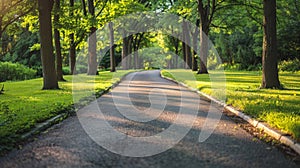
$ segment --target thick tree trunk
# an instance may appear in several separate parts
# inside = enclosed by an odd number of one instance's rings
[[[262,82],[261,87],[264,88],[281,88],[278,75],[277,54],[277,49],[276,28],[276,0],[264,0],[263,3],[264,14],[263,23],[264,32],[263,41],[263,45],[262,62],[263,66],[262,75]]]
[[[53,52],[52,30],[51,13],[53,5],[53,0],[38,0],[39,20],[40,35],[41,49],[41,56],[43,72],[43,89],[59,89],[55,67],[55,60]]]
[[[110,22],[109,24],[109,28],[110,32],[109,30],[110,34],[109,32],[110,38],[110,66],[111,70],[109,71],[114,72],[116,71],[115,59],[115,56],[114,51],[115,53],[114,40],[114,33],[113,26],[113,22]]]
[[[63,79],[62,64],[62,59],[61,48],[60,37],[60,33],[56,26],[55,25],[54,34],[55,43],[56,59],[56,67],[57,79],[60,81],[65,81],[64,77]],[[56,12],[58,12],[60,9],[60,0],[55,0],[55,6]],[[59,22],[59,13],[57,13],[54,16],[54,22],[57,23]]]
[[[208,49],[208,41],[207,37],[208,38],[205,32],[204,31],[200,31],[200,60],[199,58],[200,62],[200,67],[197,73],[200,74],[206,74],[208,73],[207,66]]]
[[[199,69],[197,73],[200,74],[206,74],[208,73],[207,66],[208,48],[208,37],[210,21],[209,19],[210,9],[210,1],[208,1],[206,6],[204,8],[202,0],[198,0],[198,12],[200,19],[200,55],[199,59],[200,65]],[[215,3],[215,1],[212,2]]]
[[[93,25],[90,29],[90,32],[88,42],[88,49],[89,53],[88,64],[88,75],[96,75],[97,73],[97,59],[96,48],[97,44],[96,32],[97,28],[94,26]],[[90,14],[93,18],[92,19],[96,20],[95,15],[95,11],[94,0],[88,0],[88,10]]]
[[[91,75],[97,75],[97,62],[96,45],[96,40],[97,42],[96,34],[96,30],[98,30],[94,27],[93,27],[89,30],[91,31],[89,36],[88,43],[88,51],[89,55],[88,62],[88,73],[86,74]]]

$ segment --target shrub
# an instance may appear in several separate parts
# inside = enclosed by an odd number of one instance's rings
[[[279,70],[282,71],[288,71],[293,72],[300,71],[300,61],[299,59],[295,59],[293,60],[289,60],[280,62],[279,65]]]
[[[63,67],[62,69],[63,75],[70,75],[71,73],[70,68],[68,67]]]
[[[18,63],[4,62],[0,62],[0,82],[3,82],[7,80],[22,80],[31,79],[36,77],[36,70],[29,68],[23,65]]]
[[[223,64],[217,66],[216,69],[232,70],[240,70],[241,68],[241,64],[236,63],[231,65],[232,64],[227,63],[223,63]]]
[[[76,65],[76,73],[80,74],[85,73],[87,73],[87,69],[88,70],[87,66],[81,65]]]

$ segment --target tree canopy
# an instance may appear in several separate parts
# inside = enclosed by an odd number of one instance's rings
[[[266,50],[262,49],[265,39],[266,31],[263,19],[267,14],[265,10],[270,8],[265,6],[258,0],[249,1],[196,0],[172,0],[166,1],[160,0],[156,1],[132,0],[61,0],[47,0],[51,5],[51,18],[53,35],[51,37],[55,43],[49,44],[55,48],[51,55],[56,55],[54,65],[58,80],[63,80],[63,69],[69,68],[72,73],[81,73],[96,74],[98,69],[111,60],[117,62],[106,68],[114,70],[114,65],[118,65],[122,59],[122,69],[135,68],[144,68],[145,64],[150,65],[139,52],[145,53],[144,48],[154,47],[163,49],[159,51],[175,53],[170,55],[159,58],[165,61],[163,67],[173,68],[182,67],[185,62],[190,69],[197,70],[199,74],[206,73],[213,68],[217,68],[210,56],[208,39],[212,40],[223,62],[218,68],[234,68],[242,70],[265,70],[263,67],[264,63],[262,59]],[[40,27],[38,7],[34,0],[13,0],[9,1],[3,0],[0,4],[0,31],[1,45],[0,60],[20,63],[37,70],[39,76],[46,72],[42,67],[43,57],[40,52],[44,33],[40,34]],[[300,59],[300,33],[298,28],[300,24],[300,2],[296,0],[289,0],[285,1],[278,1],[273,10],[277,18],[276,29],[272,37],[277,37],[277,45],[272,55],[276,55],[270,61],[282,61]],[[113,24],[114,20],[125,15],[147,11],[151,11],[157,14],[156,17],[163,16],[159,14],[170,13],[183,18],[179,22],[184,33],[178,36],[183,37],[186,43],[172,36],[158,32],[131,34],[132,30],[128,29],[128,24],[138,26],[144,23],[142,17],[133,18],[130,23]],[[87,68],[75,67],[78,51],[84,48],[88,49],[85,55],[86,60],[78,60],[85,62]],[[102,60],[98,60],[96,54],[103,52],[108,45],[112,48],[110,52],[111,57],[106,57]],[[170,20],[161,18],[158,24],[167,24],[174,29]],[[99,32],[110,24],[110,33],[103,34]],[[185,26],[184,19],[200,28]],[[117,32],[122,32],[123,39],[119,41]],[[273,65],[277,68],[277,62]],[[178,58],[184,60],[180,62]],[[272,71],[277,71],[274,67]]]

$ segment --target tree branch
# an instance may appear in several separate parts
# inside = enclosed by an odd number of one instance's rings
[[[30,9],[22,13],[16,17],[12,18],[14,19],[9,19],[9,21],[5,23],[4,22],[4,26],[1,30],[1,33],[5,31],[8,26],[16,21],[20,18],[26,15],[32,11],[35,7],[36,6],[32,6]]]
[[[100,15],[106,6],[108,1],[109,0],[106,0],[105,3],[100,11],[97,13],[96,18]]]

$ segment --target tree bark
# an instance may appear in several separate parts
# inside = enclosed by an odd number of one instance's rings
[[[94,27],[93,27],[90,29],[90,33],[88,41],[88,51],[89,55],[88,62],[88,73],[86,74],[91,75],[97,75],[97,62],[96,45],[96,40],[97,42],[96,34],[96,30],[98,30]]]
[[[71,74],[75,74],[77,73],[76,70],[75,66],[76,62],[76,47],[74,37],[74,33],[71,33],[69,36],[70,41],[69,56],[69,61]]]
[[[113,26],[113,22],[109,22],[109,28],[110,32],[109,30],[110,34],[109,32],[110,38],[110,64],[111,70],[109,71],[114,72],[116,71],[115,59],[115,56],[114,51],[115,53],[114,40],[114,33]]]
[[[183,21],[183,24],[184,28],[183,33],[185,37],[185,43],[186,61],[185,59],[186,63],[187,67],[185,68],[190,69],[192,68],[192,64],[191,49],[190,45],[191,43],[189,32],[190,32],[189,30],[188,23],[185,21]]]
[[[2,23],[2,19],[3,19],[1,15],[0,20],[0,34],[1,46],[1,50],[0,54],[3,55],[4,55],[4,50],[3,39],[2,34],[3,36]],[[1,2],[4,3],[4,1]]]
[[[140,33],[136,34],[134,39],[133,40],[133,44],[134,56],[133,54],[134,58],[134,67],[135,69],[139,69],[140,67],[140,63],[138,50],[140,46],[140,44],[142,40],[144,33]]]
[[[182,23],[182,47],[183,61],[183,66],[181,67],[186,68],[187,67],[186,60],[186,47],[185,40],[186,42],[185,37],[185,33],[183,33],[187,30],[185,30],[184,21]]]
[[[174,62],[174,68],[178,68],[178,63],[179,49],[179,39],[175,38],[173,39],[175,39],[174,43],[175,47],[174,45],[175,49],[175,54],[176,54]]]
[[[203,31],[204,30],[200,31],[200,60],[199,58],[200,62],[200,67],[197,73],[200,74],[206,74],[208,73],[207,66],[208,49],[208,38],[205,32]]]
[[[55,50],[56,52],[56,69],[57,77],[58,81],[65,81],[64,77],[63,79],[62,64],[62,59],[61,48],[60,37],[60,33],[56,24],[54,31]],[[58,12],[60,11],[60,0],[55,0],[55,12],[56,12],[54,16],[54,21],[55,23],[59,23],[59,17],[60,17]]]
[[[76,74],[75,63],[76,65],[76,48],[74,36],[74,33],[71,33],[69,36],[70,41],[69,56],[69,61],[71,74]],[[70,7],[74,7],[74,0],[70,0],[69,3],[70,3]],[[71,17],[75,16],[74,15],[74,13],[71,9],[70,14]]]
[[[126,33],[124,32],[123,36],[122,51],[122,69],[124,70],[128,69],[128,57],[127,59],[128,53],[129,39],[130,38],[126,37]]]
[[[194,32],[192,33],[193,41],[193,48],[192,63],[192,71],[196,71],[198,70],[198,66],[196,57],[198,52],[198,43],[199,29],[198,27],[200,23],[200,22],[199,18],[196,23],[196,26]]]
[[[97,73],[97,62],[96,45],[97,47],[96,42],[97,42],[96,33],[97,28],[94,26],[93,25],[90,29],[90,32],[88,42],[88,49],[89,53],[88,64],[88,75],[96,75]],[[95,17],[95,11],[94,0],[88,0],[88,10],[91,15],[93,20],[92,22],[94,22],[96,18]]]
[[[209,27],[213,17],[212,17],[214,9],[212,9],[212,13],[210,13],[211,7],[210,1],[208,1],[206,6],[204,7],[202,0],[198,0],[198,12],[200,19],[200,58],[199,56],[200,65],[199,69],[197,73],[200,74],[206,74],[208,73],[207,66],[208,48],[208,39]],[[213,7],[211,8],[215,8],[216,5],[215,0],[213,0]]]
[[[43,89],[59,89],[56,72],[55,67],[55,60],[53,52],[52,30],[51,13],[53,6],[53,0],[38,0],[39,22],[40,33],[41,51],[41,56],[43,72]]]
[[[264,16],[263,17],[263,31],[264,29],[263,43],[262,64],[263,64],[262,75],[262,81],[261,88],[281,88],[278,75],[277,50],[276,28],[276,0],[264,0],[263,3]]]
[[[128,50],[127,61],[127,65],[128,69],[131,69],[132,67],[132,55],[133,41],[133,35],[129,35],[131,36],[128,36]]]

